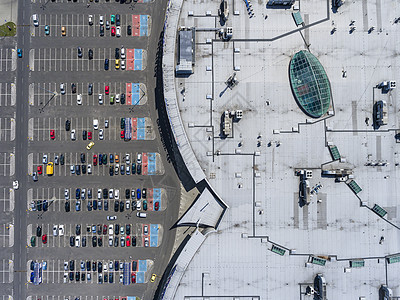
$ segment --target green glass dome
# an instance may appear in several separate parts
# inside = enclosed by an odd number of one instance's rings
[[[314,118],[319,118],[327,112],[330,106],[331,98],[331,93],[330,82],[322,65],[314,55],[307,51],[302,50],[296,53],[293,57],[290,63],[289,70],[290,83],[297,102],[301,107],[305,113]]]

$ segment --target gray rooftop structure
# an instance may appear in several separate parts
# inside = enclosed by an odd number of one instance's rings
[[[193,73],[193,66],[195,62],[195,32],[194,27],[193,29],[181,30],[179,32],[179,59],[178,64],[176,67],[176,71],[177,75],[185,75]]]
[[[400,15],[400,2],[393,0],[384,1],[366,0],[359,2],[346,1],[337,14],[332,13],[331,1],[302,0],[300,12],[305,25],[297,27],[292,16],[297,4],[289,9],[267,9],[264,2],[251,2],[254,15],[249,13],[243,1],[228,0],[232,13],[224,26],[216,22],[220,1],[170,0],[165,35],[164,60],[165,100],[174,134],[186,166],[197,183],[204,179],[229,207],[224,213],[216,231],[211,231],[191,250],[185,251],[185,262],[177,277],[172,276],[168,287],[171,291],[165,299],[203,300],[208,299],[312,299],[305,296],[305,287],[312,286],[316,276],[322,273],[327,285],[326,299],[379,299],[381,285],[386,283],[396,297],[400,295],[400,264],[398,260],[398,237],[400,222],[398,196],[400,164],[400,148],[395,136],[400,130],[398,88],[386,93],[376,87],[380,82],[390,80],[399,81],[400,62],[399,58],[400,22],[394,22]],[[310,51],[322,65],[329,79],[332,98],[329,108],[318,119],[307,117],[296,103],[291,89],[288,70],[292,57],[301,50]],[[179,27],[196,28],[196,64],[190,77],[174,77],[176,40]],[[308,179],[311,191],[320,185],[311,196],[309,205],[299,207],[299,180],[294,170],[312,170],[312,177]],[[373,103],[378,100],[387,101],[388,124],[378,130],[373,127]],[[232,123],[232,134],[228,137],[220,135],[221,117],[224,111],[243,110],[243,118]],[[205,29],[225,26],[233,28],[233,37],[225,42],[213,31]],[[225,83],[235,71],[239,83],[231,89]],[[191,237],[197,242],[199,232],[195,232]],[[341,151],[332,153],[332,145]],[[350,32],[352,20],[356,29]]]

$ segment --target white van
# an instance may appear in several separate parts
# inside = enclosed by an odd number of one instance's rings
[[[99,127],[99,123],[98,119],[94,119],[93,122],[93,126],[94,130],[97,130]]]
[[[32,17],[33,23],[35,27],[38,27],[39,25],[39,21],[37,13],[36,15],[35,13]]]
[[[137,217],[144,218],[148,217],[147,216],[147,213],[139,212],[137,212]]]

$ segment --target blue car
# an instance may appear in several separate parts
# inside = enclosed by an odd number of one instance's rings
[[[81,192],[79,188],[77,188],[76,191],[76,199],[79,200],[80,198],[80,194]]]
[[[45,29],[44,27],[45,31],[45,34],[48,35],[50,34],[50,29],[49,25],[45,25]]]
[[[34,273],[35,272],[31,272],[30,279],[31,282],[34,282],[34,276],[35,278]]]
[[[137,199],[140,200],[141,198],[141,190],[139,189],[137,189]]]
[[[76,211],[80,211],[81,209],[81,204],[79,200],[76,202]]]
[[[22,49],[18,48],[17,51],[18,57],[21,58],[22,58]]]

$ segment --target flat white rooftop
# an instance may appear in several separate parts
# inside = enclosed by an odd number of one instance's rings
[[[385,94],[375,86],[385,80],[396,80],[400,86],[400,22],[393,21],[400,16],[400,2],[395,0],[370,0],[348,1],[334,14],[329,0],[301,0],[300,11],[306,27],[299,31],[292,16],[293,9],[267,9],[264,1],[251,1],[254,17],[248,15],[244,1],[228,0],[230,14],[225,26],[219,24],[218,11],[220,1],[185,0],[178,25],[196,28],[196,55],[194,74],[184,78],[175,78],[176,94],[183,123],[193,150],[212,187],[230,207],[225,213],[216,233],[209,234],[189,265],[176,292],[175,299],[313,299],[304,295],[306,285],[312,283],[316,274],[322,273],[327,280],[327,299],[378,299],[379,286],[386,284],[400,297],[400,263],[388,264],[384,257],[400,252],[400,217],[399,213],[400,165],[400,143],[396,143],[395,135],[400,126],[400,87]],[[295,101],[289,81],[289,63],[294,54],[307,49],[320,60],[330,80],[333,101],[328,114],[319,119],[313,119],[303,113]],[[342,158],[340,166],[349,168],[362,191],[355,194],[345,182],[336,182],[334,178],[321,175],[321,170],[333,160],[327,145],[336,145]],[[299,177],[294,174],[297,169],[313,170],[309,183],[311,189],[321,183],[318,194],[313,194],[309,205],[299,206]],[[385,99],[388,109],[388,124],[377,129],[373,127],[373,103]],[[233,122],[232,136],[223,137],[221,133],[222,114],[227,111],[243,110],[243,119]],[[221,41],[215,29],[233,27],[233,38],[228,42]],[[353,259],[365,259],[365,266],[345,272]],[[231,89],[224,83],[235,72],[239,84]],[[327,258],[326,265],[307,264],[313,256]],[[382,218],[371,210],[376,203],[388,213]],[[282,256],[270,251],[273,245],[287,251]]]

